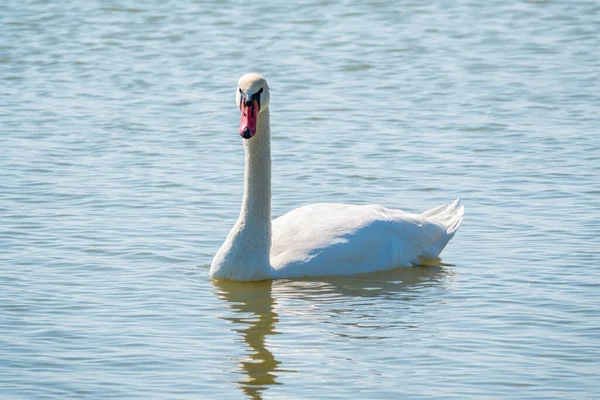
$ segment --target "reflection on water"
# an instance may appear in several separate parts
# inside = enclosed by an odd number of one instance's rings
[[[275,302],[271,294],[272,282],[268,281],[243,283],[219,280],[214,280],[213,284],[219,297],[227,302],[235,313],[222,318],[234,323],[233,330],[240,333],[251,351],[248,356],[239,362],[239,366],[245,373],[247,379],[237,382],[245,394],[254,399],[260,399],[262,392],[270,385],[278,384],[275,373],[279,363],[265,344],[266,336],[275,334],[274,325],[277,321],[277,314],[274,310]]]
[[[438,266],[431,267],[400,268],[388,271],[381,271],[372,273],[349,276],[333,277],[306,278],[294,280],[275,281],[273,289],[277,297],[310,299],[321,297],[325,294],[330,294],[334,297],[342,298],[351,296],[356,297],[375,297],[392,295],[403,292],[409,293],[414,285],[438,283],[442,281],[446,284],[451,284],[454,272]]]
[[[415,267],[344,277],[303,278],[305,279],[253,282],[236,282],[220,280],[212,280],[216,295],[233,310],[233,313],[221,317],[226,320],[234,323],[232,330],[240,334],[250,351],[244,359],[240,360],[238,365],[245,375],[245,379],[235,382],[248,397],[254,399],[262,399],[262,393],[272,385],[281,384],[277,379],[277,373],[284,370],[279,367],[281,363],[269,349],[266,344],[267,336],[276,334],[275,325],[279,320],[276,310],[277,300],[297,299],[318,303],[329,301],[341,304],[353,298],[372,298],[374,302],[380,297],[389,297],[396,296],[397,301],[407,301],[418,295],[416,288],[438,283],[451,284],[454,272],[440,267]]]
[[[600,398],[600,141],[598,137],[600,122],[600,1],[588,0],[552,1],[196,1],[0,0],[0,353],[0,399],[148,399],[313,398],[424,399],[440,397],[498,399]],[[442,255],[457,267],[400,270],[367,276],[236,285],[210,281],[207,267],[238,216],[243,189],[244,155],[234,97],[238,77],[251,70],[264,74],[272,87],[273,217],[310,203],[379,204],[416,213],[460,197],[468,210],[465,224]],[[244,22],[261,20],[260,29]]]

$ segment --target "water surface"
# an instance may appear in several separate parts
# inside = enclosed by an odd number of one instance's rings
[[[600,8],[595,1],[448,2],[311,1],[283,5],[278,2],[66,1],[26,0],[0,3],[0,396],[6,399],[107,398],[131,399],[264,398],[473,398],[588,399],[600,397],[600,142],[598,138],[600,95]],[[442,254],[446,267],[405,269],[353,277],[266,282],[246,284],[212,281],[207,277],[210,261],[237,217],[243,189],[243,153],[234,94],[237,77],[253,70],[266,76],[272,89],[273,216],[305,204],[324,201],[382,205],[418,212],[460,197],[467,208],[464,225]]]

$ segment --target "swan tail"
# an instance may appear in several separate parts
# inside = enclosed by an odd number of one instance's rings
[[[421,214],[422,217],[425,217],[439,223],[445,227],[447,234],[452,235],[457,231],[461,224],[464,214],[464,208],[458,198],[454,202],[436,207]]]
[[[445,232],[433,243],[425,249],[422,256],[420,257],[421,261],[430,260],[439,260],[439,255],[446,245],[454,236],[454,235],[459,228],[463,220],[464,212],[464,208],[458,198],[454,202],[436,207],[421,214],[421,216],[437,223],[441,225],[445,228]]]

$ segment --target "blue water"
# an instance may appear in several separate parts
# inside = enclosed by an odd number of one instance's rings
[[[4,399],[175,399],[438,398],[591,399],[600,397],[600,7],[596,1],[448,2],[309,1],[283,5],[278,2],[70,1],[23,0],[0,3],[0,396]],[[403,269],[363,276],[240,284],[209,280],[209,263],[237,217],[242,196],[244,161],[235,96],[237,78],[250,70],[264,74],[271,87],[274,217],[303,204],[324,201],[383,205],[417,213],[460,196],[466,208],[465,223],[443,253],[444,267]]]

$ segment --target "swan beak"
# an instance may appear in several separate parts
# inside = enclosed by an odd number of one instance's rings
[[[251,100],[247,101],[241,101],[241,117],[239,133],[245,139],[249,139],[255,135],[257,127],[257,120],[259,109],[259,105],[257,100]]]

